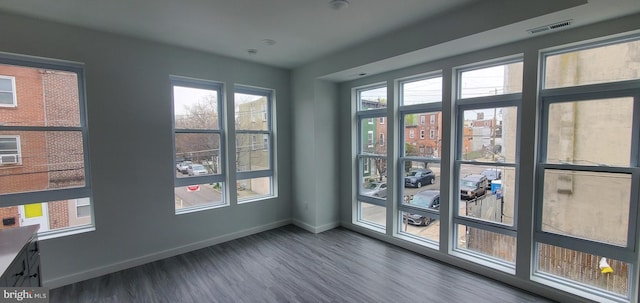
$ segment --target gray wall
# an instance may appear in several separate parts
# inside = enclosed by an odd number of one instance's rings
[[[291,170],[290,71],[160,44],[10,15],[0,14],[0,51],[80,62],[85,63],[91,163],[96,231],[41,241],[42,273],[46,286],[54,287],[267,229],[290,223],[291,215]],[[170,74],[225,82],[227,105],[233,99],[233,83],[276,89],[278,185],[279,197],[258,202],[237,205],[233,200],[231,206],[175,216],[173,187],[174,165],[172,143]]]

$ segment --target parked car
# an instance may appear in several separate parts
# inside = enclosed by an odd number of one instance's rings
[[[188,175],[191,176],[204,175],[208,174],[208,171],[203,165],[199,164],[192,164],[188,166],[187,171]]]
[[[491,187],[491,183],[495,180],[501,180],[501,170],[496,168],[493,168],[489,169],[485,169],[481,174],[488,178],[488,182],[486,188],[486,189],[490,189]]]
[[[387,192],[387,182],[377,181],[376,182],[372,182],[365,186],[365,187],[362,192],[363,195],[371,196],[376,197],[382,198],[386,198]]]
[[[467,176],[460,180],[460,186],[461,198],[469,200],[477,198],[485,195],[488,182],[487,176],[477,174],[473,174]]]
[[[176,169],[179,173],[180,172],[184,174],[185,174],[189,173],[187,172],[188,166],[192,164],[192,161],[182,161],[176,165]]]
[[[431,169],[425,168],[427,169],[419,169],[411,170],[405,177],[405,187],[414,187],[419,188],[426,184],[435,184],[435,175]]]
[[[422,208],[434,210],[439,210],[439,190],[424,190],[426,191],[419,192],[414,195],[412,200],[409,203],[410,205]],[[407,223],[412,225],[425,226],[430,224],[435,219],[417,214],[413,214],[405,212],[403,215],[403,220]]]

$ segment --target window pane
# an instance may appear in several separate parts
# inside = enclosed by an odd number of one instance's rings
[[[517,107],[505,107],[503,108],[492,108],[469,110],[464,110],[464,119],[462,141],[461,149],[463,160],[473,160],[481,162],[500,162],[515,163],[516,151],[517,125]]]
[[[243,201],[273,196],[272,187],[272,177],[263,177],[261,178],[256,178],[240,180],[237,181],[237,193],[239,201]]]
[[[0,78],[0,92],[12,92],[13,90],[13,86],[12,84],[13,82],[11,78]],[[2,65],[0,65],[0,68],[2,68]]]
[[[514,264],[516,255],[516,238],[512,236],[497,233],[469,226],[458,224],[458,234],[457,249],[465,250],[495,258]]]
[[[178,133],[175,135],[176,155],[176,177],[219,174],[221,173],[220,160],[220,135],[209,133]],[[196,166],[189,169],[192,164]]]
[[[541,243],[537,243],[537,272],[552,275],[558,278],[578,283],[581,287],[584,285],[613,293],[627,297],[629,296],[629,277],[631,269],[631,265],[627,263],[602,256],[594,255],[569,249]]]
[[[461,72],[461,98],[468,98],[488,96],[522,92],[523,66],[522,62],[518,62],[508,64]]]
[[[377,118],[368,118],[360,120],[361,138],[360,136],[361,148],[360,146],[361,153],[369,154],[386,155],[387,153],[387,148],[384,142],[380,141],[381,135],[385,138],[387,137],[387,129],[385,124],[373,123],[379,119]]]
[[[219,117],[218,94],[217,90],[178,86],[173,86],[174,115],[175,129],[219,129]]]
[[[78,78],[76,73],[71,72],[30,67],[24,67],[0,64],[0,75],[7,75],[15,77],[17,104],[17,110],[8,115],[0,115],[2,123],[7,126],[80,126],[80,120]],[[14,103],[12,95],[10,104]]]
[[[359,106],[358,110],[371,110],[375,109],[386,108],[387,104],[387,87],[381,87],[383,88],[378,88],[366,90],[359,91]]]
[[[358,221],[375,225],[380,228],[385,228],[386,224],[386,208],[376,205],[362,202],[358,202]]]
[[[553,170],[545,170],[542,218],[542,230],[552,233],[597,241],[626,247],[628,231],[631,183],[631,176],[626,174],[603,173]]]
[[[0,230],[5,229],[38,224],[40,225],[39,232],[62,229],[65,228],[82,226],[92,224],[92,219],[90,215],[90,198],[76,199],[64,200],[13,206],[0,208],[0,212],[3,220]],[[80,206],[84,209],[81,217],[77,212],[76,201],[87,201],[86,206]]]
[[[215,183],[211,184],[197,184],[181,187],[175,187],[175,206],[176,210],[185,208],[202,206],[207,205],[217,205],[222,204],[222,197],[223,183]]]
[[[0,137],[10,137],[19,138],[20,145],[18,154],[3,154],[0,158],[0,185],[0,194],[17,193],[62,188],[81,187],[85,185],[85,176],[84,157],[82,133],[78,131],[49,131],[45,132],[35,131],[0,131]]]
[[[404,175],[401,177],[404,178],[404,187],[400,189],[403,197],[403,204],[408,204],[412,206],[436,211],[439,210],[439,197],[440,175],[440,163],[436,163],[419,161],[402,161]]]
[[[265,131],[269,130],[268,99],[266,96],[239,93],[235,93],[235,112],[236,130],[260,130]]]
[[[236,151],[237,171],[245,171],[266,170],[270,168],[269,158],[269,149],[268,138],[263,134],[236,134]],[[267,141],[265,144],[265,137]]]
[[[640,79],[640,66],[638,56],[640,49],[640,41],[635,41],[627,42],[555,55],[547,56],[545,70],[545,88],[553,88],[592,84],[635,79]]]
[[[428,113],[417,113],[404,115],[404,147],[406,156],[432,158],[439,159],[442,152],[442,112],[430,112]]]
[[[386,158],[376,157],[361,157],[359,166],[361,179],[359,183],[359,194],[372,197],[383,199],[387,198],[387,162]]]
[[[512,226],[514,222],[516,199],[515,201],[516,173],[515,168],[511,167],[500,167],[462,164],[460,170],[460,180],[459,184],[460,192],[460,208],[457,215],[475,218],[482,220],[505,224]]]
[[[427,240],[434,242],[439,242],[440,222],[438,219],[425,216],[419,214],[415,214],[408,212],[400,212],[403,219],[399,221],[401,225],[399,230],[402,233]]]
[[[409,105],[442,102],[442,77],[438,77],[436,78],[432,78],[409,82],[402,83],[402,105]]]
[[[583,165],[630,166],[631,153],[633,110],[633,98],[616,98],[551,104],[549,110],[547,148],[547,163],[569,163]]]
[[[0,105],[14,105],[13,93],[9,92],[10,93],[4,92],[0,92]]]

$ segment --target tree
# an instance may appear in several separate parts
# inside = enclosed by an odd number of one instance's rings
[[[218,161],[220,153],[220,138],[218,134],[204,133],[178,133],[175,138],[176,144],[176,158],[181,158],[201,163],[214,173],[218,172]],[[189,105],[184,105],[184,115],[176,116],[175,125],[175,129],[198,130],[215,130],[219,129],[219,120],[217,110],[217,101],[215,96],[205,96],[196,102]]]

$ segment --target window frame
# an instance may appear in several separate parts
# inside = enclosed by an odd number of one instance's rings
[[[3,163],[1,159],[2,156],[11,155],[9,154],[4,154],[0,153],[0,167],[2,167],[8,165],[22,165],[22,157],[21,144],[20,135],[0,135],[0,138],[11,138],[15,139],[16,147],[16,158],[17,156],[16,162],[12,163]]]
[[[455,68],[453,72],[455,76],[455,87],[454,104],[457,121],[455,127],[455,155],[452,160],[453,172],[452,185],[453,189],[451,210],[453,208],[451,219],[453,228],[452,232],[454,239],[458,239],[460,225],[487,231],[512,237],[517,241],[517,233],[519,206],[518,200],[520,173],[520,148],[522,120],[522,92],[475,97],[462,98],[462,73],[470,71],[521,62],[524,64],[524,54],[510,56],[471,64]],[[457,210],[461,207],[460,189],[461,169],[463,165],[502,167],[511,167],[515,170],[514,187],[514,217],[511,225],[460,215]],[[516,117],[517,121],[516,126],[515,158],[513,163],[505,162],[481,162],[463,159],[464,147],[464,112],[468,110],[476,110],[515,107],[517,112]],[[506,272],[515,274],[516,260],[512,263],[502,259],[486,254],[459,247],[457,241],[451,246],[451,254],[468,258],[475,262]]]
[[[10,80],[12,89],[11,91],[0,91],[0,93],[11,93],[12,95],[12,104],[6,104],[0,103],[0,107],[13,108],[17,107],[17,89],[16,85],[15,78],[14,76],[0,75],[0,79],[3,79]]]
[[[274,109],[275,105],[275,91],[272,89],[261,88],[250,86],[236,84],[234,87],[234,96],[233,101],[235,114],[235,94],[245,94],[266,97],[265,113],[261,116],[266,119],[266,125],[267,130],[250,130],[234,128],[234,139],[241,135],[251,135],[257,139],[257,135],[262,135],[262,146],[268,146],[267,153],[268,169],[258,170],[238,171],[237,163],[233,165],[236,171],[236,178],[235,182],[229,181],[231,183],[236,183],[244,180],[248,181],[259,178],[269,178],[269,190],[270,194],[253,196],[244,199],[240,199],[236,197],[239,204],[269,199],[277,197],[276,185],[275,154],[276,138],[273,130],[275,121]],[[234,153],[237,153],[237,143],[234,149]],[[268,140],[268,144],[264,143],[265,136]]]
[[[91,231],[95,230],[95,221],[93,209],[93,197],[89,145],[89,133],[87,119],[87,107],[85,69],[84,63],[62,60],[27,56],[16,54],[0,53],[0,64],[13,65],[13,66],[62,71],[76,74],[78,94],[78,126],[14,126],[0,125],[0,131],[43,132],[53,131],[57,132],[80,133],[82,139],[84,174],[84,186],[50,189],[0,195],[0,207],[18,206],[36,203],[44,203],[84,198],[89,198],[91,207],[91,223],[77,226],[38,232],[40,240]]]
[[[222,183],[221,201],[217,202],[175,209],[175,214],[181,214],[229,205],[226,199],[224,182],[225,184],[227,174],[225,170],[226,157],[225,138],[225,121],[223,113],[224,108],[223,95],[223,84],[218,82],[207,80],[191,78],[182,76],[171,75],[169,76],[171,92],[171,109],[173,160],[172,171],[174,178],[174,189],[189,186],[216,183]],[[182,178],[178,178],[175,166],[177,162],[176,151],[176,134],[211,134],[218,135],[220,140],[219,144],[220,148],[219,157],[219,174],[215,174],[200,176],[191,176]],[[200,89],[213,90],[217,92],[218,125],[217,129],[198,129],[176,128],[175,113],[175,103],[174,88],[175,86]]]

